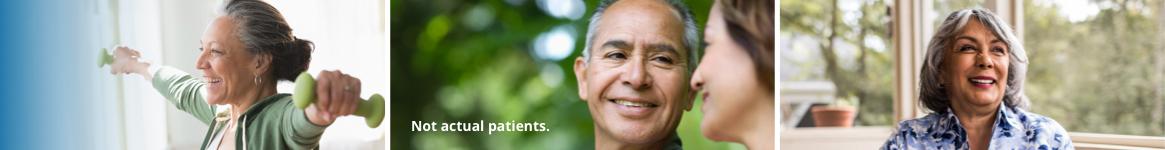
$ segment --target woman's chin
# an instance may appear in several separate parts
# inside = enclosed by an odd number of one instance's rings
[[[724,130],[725,130],[722,126],[724,122],[717,122],[713,120],[712,116],[706,115],[706,116],[701,123],[701,132],[703,136],[711,140],[724,142],[725,141],[733,141],[725,135]]]
[[[1001,101],[1003,97],[993,94],[981,94],[983,95],[978,95],[970,99],[969,100],[968,102],[973,105],[978,106],[989,106],[997,103]]]
[[[721,133],[720,133],[716,130],[712,129],[710,130],[707,128],[703,128],[702,131],[703,136],[713,141],[726,142],[735,142]]]

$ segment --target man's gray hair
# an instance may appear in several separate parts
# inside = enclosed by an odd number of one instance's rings
[[[941,85],[942,66],[945,55],[952,46],[956,38],[961,32],[969,21],[977,21],[981,23],[1008,46],[1010,58],[1005,93],[1003,100],[1007,107],[1012,108],[1026,109],[1030,103],[1023,91],[1028,62],[1026,52],[1021,43],[1010,26],[1002,19],[989,11],[975,8],[961,10],[951,13],[944,21],[928,44],[925,59],[922,65],[920,87],[920,101],[927,109],[939,113],[945,113],[951,104],[947,89]]]
[[[685,5],[679,0],[665,0],[673,10],[677,12],[684,25],[684,36],[683,45],[688,51],[688,56],[687,63],[688,73],[691,73],[698,64],[699,52],[700,45],[699,38],[699,29],[696,24],[693,15],[686,5]],[[582,55],[585,63],[589,63],[590,57],[589,49],[590,50],[597,27],[605,10],[618,0],[602,0],[595,10],[588,25],[588,29],[586,35],[585,43]]]

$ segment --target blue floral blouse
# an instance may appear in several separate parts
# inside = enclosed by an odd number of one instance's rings
[[[1052,119],[1016,108],[1008,107],[1001,103],[995,125],[992,130],[993,136],[990,142],[989,149],[1038,149],[1043,150],[1074,149],[1065,129]],[[944,113],[932,113],[922,118],[904,121],[899,124],[898,128],[888,140],[881,149],[886,150],[913,149],[956,149],[963,150],[969,148],[968,141],[965,136],[966,132],[953,112],[949,109]]]

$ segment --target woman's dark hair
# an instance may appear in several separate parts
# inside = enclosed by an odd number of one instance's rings
[[[754,65],[758,79],[766,89],[771,91],[775,89],[774,72],[774,58],[773,11],[773,1],[769,0],[720,0],[722,17],[725,22],[725,27],[728,34],[735,43],[743,48],[749,55]]]
[[[269,71],[276,80],[283,80],[294,81],[299,73],[306,71],[311,58],[311,54],[314,48],[314,44],[310,41],[303,39],[299,39],[292,34],[292,30],[279,11],[269,4],[258,0],[232,0],[227,3],[223,9],[224,15],[231,17],[236,23],[236,33],[238,37],[245,46],[247,50],[253,54],[262,55],[266,54],[271,56]]]

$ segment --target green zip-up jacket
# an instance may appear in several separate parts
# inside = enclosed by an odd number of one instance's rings
[[[235,128],[237,134],[235,138],[236,149],[243,150],[294,149],[318,149],[320,137],[326,127],[313,124],[308,120],[304,111],[294,106],[290,94],[280,93],[256,101],[240,118],[241,122]],[[227,116],[223,114],[216,114],[216,112],[230,112],[228,111],[219,111],[207,103],[203,96],[205,83],[178,69],[167,67],[161,67],[154,75],[152,81],[154,88],[178,109],[187,112],[202,122],[210,126],[204,139],[201,149],[207,149],[214,137],[222,131],[227,122],[223,119],[216,120],[216,116]]]

